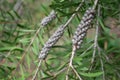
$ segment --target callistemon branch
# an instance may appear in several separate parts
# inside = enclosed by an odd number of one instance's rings
[[[47,57],[48,52],[53,45],[61,38],[64,32],[64,30],[74,17],[76,13],[72,14],[72,15],[63,26],[62,24],[55,33],[51,36],[42,49],[39,55],[39,63],[37,64],[39,64],[33,77],[32,80],[35,80],[36,77],[40,67],[41,61]],[[41,24],[43,27],[48,24],[51,20],[49,20],[49,17],[48,19],[49,15],[48,17],[44,18],[41,23]],[[78,7],[77,7],[75,11],[77,12],[80,8],[85,0],[82,0]],[[52,19],[55,17],[54,15]]]
[[[43,27],[45,26],[50,22],[56,18],[57,13],[53,10],[52,10],[48,16],[42,19],[41,24]]]
[[[74,47],[75,45],[76,49],[79,49],[83,41],[83,39],[85,36],[87,32],[87,31],[90,27],[90,25],[94,17],[94,13],[95,11],[91,8],[90,8],[87,10],[86,11],[83,17],[82,18],[82,19],[79,25],[78,26],[78,27],[74,35],[72,40],[73,44]]]
[[[72,40],[73,44],[72,52],[69,64],[68,70],[67,71],[66,80],[68,80],[68,75],[70,68],[71,67],[75,72],[75,73],[79,79],[79,80],[83,80],[82,79],[78,74],[76,70],[74,68],[72,64],[72,61],[74,57],[76,50],[80,48],[84,38],[87,32],[87,31],[90,27],[90,25],[94,17],[94,14],[95,12],[93,8],[88,8],[88,11],[87,9],[84,15],[81,20],[80,24],[79,24],[77,29],[74,35]]]
[[[52,47],[62,36],[64,32],[65,26],[61,25],[55,33],[51,36],[42,49],[39,55],[39,61],[38,66],[34,75],[32,79],[32,80],[36,80],[35,79],[39,70],[39,68],[41,64],[42,60],[46,58],[49,50],[51,49],[49,48],[53,48]]]
[[[76,75],[79,79],[79,80],[83,80],[82,79],[78,73],[75,69],[73,65],[72,64],[73,59],[76,52],[76,50],[80,48],[84,38],[86,35],[88,29],[89,29],[93,19],[94,19],[95,13],[95,9],[97,5],[98,1],[99,0],[95,0],[94,3],[93,7],[92,8],[88,8],[88,11],[87,9],[84,15],[81,20],[80,24],[79,24],[77,29],[74,35],[72,40],[73,44],[72,53],[71,55],[69,64],[66,76],[66,80],[70,80],[68,79],[68,75],[70,68],[71,67],[73,71],[74,71]]]
[[[73,18],[74,18],[75,14],[76,13],[72,14],[72,15],[64,25],[60,26],[56,32],[51,36],[42,49],[39,55],[39,59],[45,59],[45,57],[50,49],[58,40],[63,34],[64,32],[64,30]],[[85,1],[83,0],[82,1],[76,9],[75,11],[77,12],[80,8],[81,7],[83,2]],[[42,22],[41,21],[41,23],[42,23]]]
[[[25,56],[27,52],[30,48],[36,38],[42,27],[46,26],[48,23],[56,18],[56,14],[57,14],[53,9],[48,16],[44,18],[43,19],[40,24],[43,26],[41,27],[40,25],[39,30],[38,28],[35,34],[32,38],[29,45],[28,46],[24,52],[21,59],[17,65],[16,70],[18,68],[21,63],[22,63]],[[15,70],[14,69],[14,71],[15,71]]]
[[[64,32],[65,27],[62,25],[61,25],[55,33],[51,36],[42,49],[39,55],[39,59],[45,59],[48,53],[48,52],[53,45],[60,39]]]

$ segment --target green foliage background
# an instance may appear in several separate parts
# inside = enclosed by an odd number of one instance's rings
[[[31,80],[37,66],[38,60],[38,56],[41,49],[45,43],[54,32],[61,24],[65,24],[65,23],[75,11],[76,7],[78,6],[81,1],[82,0],[23,0],[21,4],[19,9],[16,10],[15,7],[20,0],[0,0],[0,80]],[[104,22],[107,17],[112,17],[117,19],[118,21],[118,26],[120,22],[120,1],[118,0],[99,0],[99,3],[98,3],[101,7],[101,15],[100,17],[96,16],[92,26],[93,26],[94,30],[95,28],[94,24],[96,23],[96,20],[98,20],[100,25],[99,27],[100,29],[99,33],[98,38],[99,49],[96,50],[95,61],[93,64],[91,62],[93,51],[94,37],[89,37],[91,38],[86,37],[82,46],[80,50],[78,50],[73,61],[73,66],[74,64],[75,68],[80,75],[83,79],[84,80],[119,80],[120,78],[120,62],[119,64],[120,56],[120,38],[119,38],[115,35],[111,35],[109,26],[106,26]],[[43,62],[38,75],[37,78],[39,80],[65,80],[66,70],[71,53],[72,47],[72,37],[77,27],[80,22],[82,16],[87,8],[88,8],[94,4],[94,0],[86,0],[84,4],[70,24],[67,27],[63,36],[57,43],[50,51],[48,56],[46,60]],[[41,28],[40,22],[45,16],[49,15],[49,14],[52,9],[53,9],[58,12],[57,18],[45,27],[41,29],[39,33],[28,50],[26,51],[27,47],[30,45],[31,41],[36,33],[40,26]],[[71,71],[69,74],[70,80],[78,80],[78,79],[71,69]],[[93,68],[90,71],[90,69],[91,64]],[[88,34],[95,35],[95,33],[94,33],[90,33]]]

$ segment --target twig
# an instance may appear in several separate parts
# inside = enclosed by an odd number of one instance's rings
[[[96,33],[94,41],[94,49],[92,57],[91,64],[92,64],[94,63],[95,58],[96,50],[98,43],[97,44],[98,32],[98,28],[99,30],[98,26],[98,22],[97,20],[96,29]],[[91,66],[90,69],[91,70],[92,69],[92,65]]]
[[[75,12],[74,14],[72,14],[72,15],[69,19],[64,25],[66,28],[68,24],[69,24],[76,14]],[[77,7],[75,11],[77,12],[78,10],[79,12],[79,8],[80,9],[82,5],[85,0],[82,0],[78,7]]]
[[[64,68],[53,75],[55,76],[52,78],[54,78],[61,73],[67,69],[68,68]]]
[[[25,56],[33,43],[33,42],[41,29],[41,27],[39,27],[39,28],[36,32],[32,39],[31,39],[30,43],[26,49],[25,50],[22,56],[20,61],[18,63],[15,70],[13,72],[16,70],[23,61]]]
[[[78,73],[73,66],[73,64],[71,67],[72,69],[79,79],[79,80],[83,80],[82,79]]]
[[[72,62],[76,51],[76,46],[73,46],[73,48],[70,60],[69,66],[72,66]]]
[[[80,56],[83,56],[87,51],[91,49],[94,45],[93,44],[85,50]]]
[[[101,57],[100,49],[98,45],[98,53],[100,57],[101,69],[103,72],[103,80],[107,80],[105,78],[105,73],[104,68],[103,61]]]
[[[95,0],[94,3],[93,9],[95,10],[96,6],[97,8],[98,0]]]
[[[69,65],[67,70],[66,79],[67,80],[68,80],[68,74],[70,70],[70,66],[72,69],[72,63],[76,49],[76,47],[74,45],[73,48],[70,60]]]
[[[103,60],[102,60],[100,51],[101,51],[97,41],[98,37],[99,29],[99,22],[97,18],[96,29],[96,34],[94,42],[94,47],[93,56],[91,62],[93,64],[95,58],[96,48],[98,51],[98,53],[100,57],[101,68],[103,72],[103,80],[105,80],[105,73],[104,69]],[[98,15],[96,16],[100,17],[100,4],[98,7]],[[92,65],[90,68],[91,71],[92,67]]]
[[[103,80],[105,80],[105,73],[104,69],[103,60],[102,61],[100,50],[101,52],[99,45],[97,45],[98,51],[99,56],[100,56],[101,68],[103,72]],[[99,4],[98,6],[98,17],[100,17],[100,8],[101,8]],[[98,26],[99,28],[99,23],[97,19],[98,28],[97,26],[97,29],[99,29]],[[98,43],[97,42],[97,44],[98,44]]]
[[[76,48],[77,47],[73,46],[73,50],[71,56],[69,64],[67,71],[66,78],[66,80],[70,80],[68,78],[68,74],[71,67],[72,69],[76,75],[79,79],[79,80],[83,80],[82,79],[78,73],[75,69],[72,64],[73,59],[75,54]]]
[[[37,36],[41,29],[41,27],[39,27],[39,28],[36,32],[32,39],[31,40],[30,44],[28,46],[23,54],[21,59],[20,62],[21,64],[26,54],[33,43],[33,42]]]
[[[62,27],[62,29],[65,29],[67,26],[71,21],[74,17],[76,15],[76,13],[72,14],[72,16],[67,21],[64,25],[61,26]],[[79,6],[76,8],[76,10],[75,10],[77,12],[80,8],[85,0],[82,0],[82,2],[79,4]],[[46,53],[42,54],[39,56],[39,59],[44,59],[47,54]],[[36,77],[37,74],[39,69],[38,68],[40,68],[40,66],[37,67],[36,74],[33,77]],[[54,45],[56,42],[61,37],[57,38],[57,40],[54,43]],[[54,35],[52,36],[54,38],[56,35],[55,36]],[[53,46],[53,44],[51,44],[50,46]],[[46,49],[47,50],[47,53],[49,49]],[[63,30],[62,32],[64,32]],[[48,43],[50,42],[48,41]],[[45,49],[43,49],[44,51]],[[59,30],[58,31],[59,31]],[[51,40],[50,40],[51,41]],[[45,51],[46,52],[46,51]],[[34,79],[34,78],[33,79]]]
[[[99,31],[98,25],[99,27],[99,23],[97,19],[96,28],[96,33],[94,41],[94,49],[92,57],[91,64],[95,63],[94,62],[96,51],[96,50],[98,43],[97,44],[98,32],[99,32],[98,29]],[[95,9],[97,5],[98,1],[99,0],[95,0],[94,3],[93,9]],[[90,70],[91,70],[93,65],[91,65]],[[99,12],[97,13],[99,14]],[[98,15],[98,16],[99,16],[100,15]]]
[[[72,40],[73,44],[72,52],[69,64],[69,67],[72,67],[72,61],[74,57],[76,50],[80,48],[84,38],[85,38],[87,31],[90,27],[90,25],[92,21],[94,18],[94,10],[92,8],[88,8],[84,14],[84,16],[83,16],[81,21],[79,25],[78,26],[78,27],[74,35]],[[76,74],[80,80],[82,79],[80,77],[79,74]],[[66,75],[66,80],[68,76],[69,75]],[[69,72],[69,68],[68,71],[66,72]]]
[[[70,69],[70,67],[69,65],[66,73],[66,80],[69,80],[68,77]]]
[[[42,60],[40,58],[38,65],[38,66],[32,79],[33,80],[35,80],[39,70],[42,62]]]

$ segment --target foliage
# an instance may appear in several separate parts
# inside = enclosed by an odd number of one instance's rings
[[[65,24],[70,17],[75,13],[77,14],[67,26],[62,37],[60,39],[50,50],[46,58],[41,64],[40,69],[36,78],[38,80],[65,80],[72,50],[72,40],[74,33],[80,22],[84,13],[88,8],[93,6],[94,4],[94,0],[85,0],[85,1],[79,10],[80,11],[76,11],[74,10],[78,7],[82,0],[0,0],[0,80],[31,80],[34,75],[36,69],[38,65],[39,59],[38,57],[41,50],[44,45],[50,37],[60,26],[61,24]],[[115,29],[120,30],[119,26],[120,16],[120,12],[119,7],[120,1],[118,0],[99,0],[98,4],[96,9],[96,15],[93,22],[92,21],[91,27],[92,29],[89,29],[88,33],[84,40],[80,49],[76,51],[76,53],[73,60],[73,65],[75,69],[83,80],[119,80],[120,78],[120,65],[119,61],[120,55],[120,34],[116,34],[117,31],[112,31]],[[40,24],[43,18],[49,15],[49,13],[54,9],[57,13],[57,18],[53,20],[45,26],[44,27]],[[69,80],[77,80],[79,79],[74,70],[70,68],[69,75],[68,73]],[[109,20],[109,24],[113,25],[114,29],[110,26],[105,24],[108,17],[112,17],[112,21],[110,22]],[[98,28],[99,30],[98,35],[96,33],[96,26],[97,20],[99,25]],[[97,38],[97,47],[95,47],[95,39],[96,35],[98,36]],[[115,20],[113,18],[117,19],[114,25],[111,23]],[[98,5],[100,8],[100,12],[97,11],[98,9]],[[99,12],[100,16],[97,15]]]

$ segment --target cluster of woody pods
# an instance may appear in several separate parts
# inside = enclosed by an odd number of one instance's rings
[[[90,7],[90,8],[87,9],[84,14],[79,25],[78,26],[73,36],[72,42],[73,46],[75,46],[76,49],[79,49],[82,43],[84,38],[86,35],[88,29],[89,29],[92,22],[94,18],[95,14],[95,13],[94,9]],[[51,48],[62,36],[64,32],[65,28],[64,24],[63,26],[62,24],[53,34],[48,40],[45,44],[44,46],[39,54],[39,59],[45,59],[47,57],[48,53],[48,52]],[[45,26],[49,23],[56,18],[57,13],[53,10],[52,10],[50,14],[46,17],[42,19],[41,24],[43,27]]]

